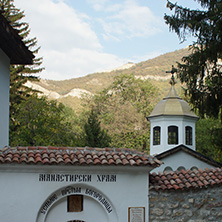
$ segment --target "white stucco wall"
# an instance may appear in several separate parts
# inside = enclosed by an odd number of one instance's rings
[[[182,166],[183,167],[186,169],[190,169],[193,167],[195,167],[203,169],[208,168],[208,169],[215,168],[217,168],[216,167],[200,160],[189,154],[183,151],[178,151],[178,152],[168,156],[160,160],[164,162],[160,167],[154,169],[152,172],[157,172],[155,173],[162,172],[168,166],[170,166],[171,167],[173,171],[175,171],[180,167]]]
[[[33,222],[57,222],[73,220],[84,220],[88,222],[94,222],[98,221],[109,222],[119,222],[128,221],[128,207],[145,207],[145,221],[148,221],[148,167],[115,167],[111,166],[103,167],[100,166],[96,167],[51,166],[26,166],[0,165],[0,215],[1,221],[8,222],[16,221]],[[61,195],[68,186],[75,188],[81,188],[81,192],[74,193],[84,195],[84,203],[83,212],[77,213],[67,213],[67,208],[66,195]],[[41,181],[44,175],[55,175],[63,175],[90,175],[90,181],[66,181],[66,176],[62,176],[64,181]],[[116,175],[116,182],[99,181],[102,175]],[[108,204],[107,208],[101,202],[101,198],[105,199]]]
[[[8,145],[9,137],[9,93],[10,75],[9,67],[10,65],[10,61],[9,59],[4,52],[0,49],[0,149],[7,145]]]
[[[150,119],[151,124],[150,139],[150,154],[152,155],[161,153],[175,147],[176,145],[174,144],[168,144],[168,126],[177,126],[178,128],[178,143],[177,145],[182,144],[194,150],[195,150],[195,125],[196,119],[187,117],[185,116],[161,116],[157,117],[154,117]],[[156,126],[160,126],[161,128],[160,145],[153,145],[153,128]],[[191,126],[193,130],[192,138],[193,144],[191,145],[186,145],[185,142],[185,127],[187,126]]]

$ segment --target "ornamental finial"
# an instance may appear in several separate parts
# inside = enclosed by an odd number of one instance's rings
[[[174,77],[174,73],[177,72],[177,69],[173,67],[175,66],[172,65],[172,69],[170,71],[166,71],[166,73],[171,73],[172,75],[170,82],[169,82],[172,86],[176,84],[175,78]]]

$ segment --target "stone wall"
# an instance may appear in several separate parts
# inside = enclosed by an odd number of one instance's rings
[[[153,190],[150,190],[149,198],[150,202],[149,218],[149,222],[173,221],[178,222],[206,222],[210,221],[217,222],[222,222],[222,186],[213,186],[206,189],[205,188],[193,190],[187,190],[183,191],[179,190],[165,191],[161,190],[157,191]]]

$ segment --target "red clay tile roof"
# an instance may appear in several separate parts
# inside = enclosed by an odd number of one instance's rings
[[[201,170],[203,169],[193,170],[185,170],[177,171],[173,172],[173,171],[169,172],[159,173],[158,174],[154,173],[150,174],[150,190],[183,190],[188,189],[205,188],[209,186],[214,185],[222,184],[222,168],[218,168],[214,169],[209,169]]]
[[[13,163],[20,164],[46,164],[51,165],[53,164],[58,165],[62,164],[63,165],[102,165],[135,166],[150,166],[154,167],[158,166],[163,163],[154,157],[150,156],[138,151],[130,149],[106,148],[92,148],[86,147],[82,148],[74,147],[42,147],[6,147],[0,150],[0,164],[9,164]]]

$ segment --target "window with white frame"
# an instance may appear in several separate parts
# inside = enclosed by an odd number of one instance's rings
[[[192,127],[188,126],[186,126],[185,129],[185,141],[186,145],[192,145],[193,141],[192,140]]]
[[[178,127],[176,126],[168,126],[168,144],[178,144]]]
[[[153,145],[160,145],[160,138],[161,128],[158,126],[157,126],[153,128]]]

